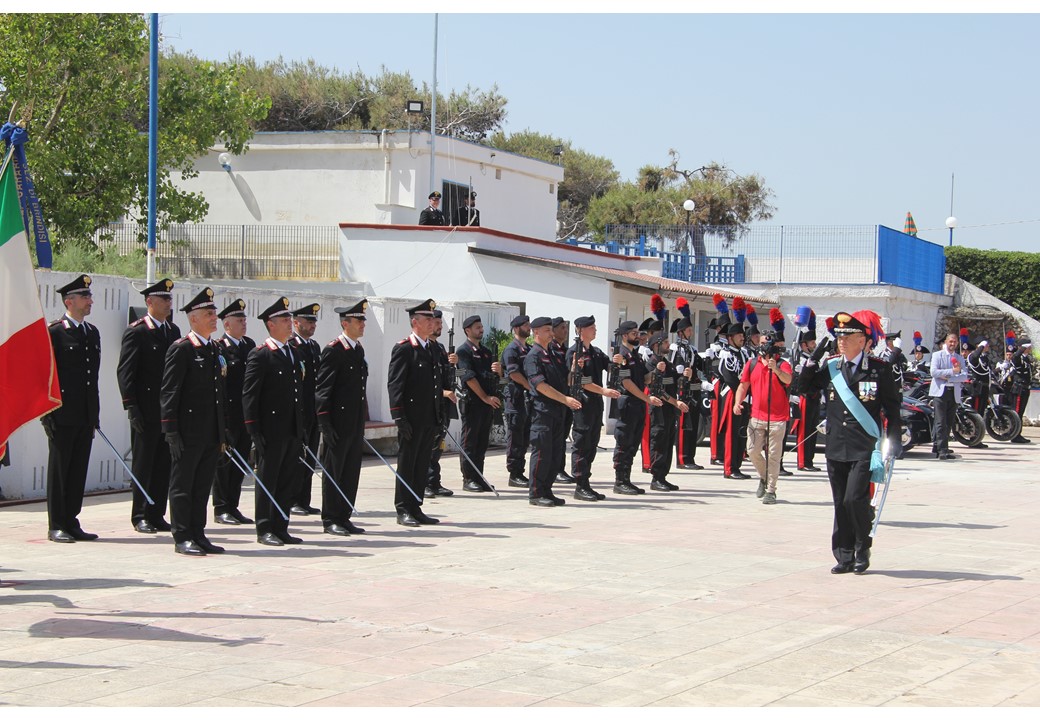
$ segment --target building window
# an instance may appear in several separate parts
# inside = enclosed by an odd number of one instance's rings
[[[496,168],[495,173],[495,179],[497,180],[501,180],[502,178],[502,172],[500,168]]]
[[[551,196],[555,193],[555,184],[550,182],[549,187],[549,192]]]
[[[463,206],[463,199],[471,189],[469,185],[444,181],[442,184],[442,197],[441,210],[447,220],[449,225],[467,225],[466,221],[460,221],[458,214],[459,208]]]

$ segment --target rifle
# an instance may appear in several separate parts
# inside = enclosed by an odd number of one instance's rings
[[[656,367],[657,363],[663,361],[663,358],[659,356],[655,353],[651,353],[651,359],[653,366],[653,374],[649,389],[649,394],[662,400],[666,399],[667,395],[664,390],[663,375]]]
[[[680,401],[689,403],[689,384],[690,380],[684,373],[679,375],[677,386],[677,397]],[[690,351],[683,351],[683,356],[684,364],[691,369],[691,375],[694,369],[693,367],[694,357],[691,348]],[[677,349],[680,350],[685,347],[689,347],[683,340],[677,340]]]
[[[613,361],[613,356],[620,354],[621,334],[618,330],[614,332],[614,341],[611,347],[611,359],[608,367],[607,388],[623,391],[621,375],[621,366]]]
[[[579,364],[579,359],[584,353],[584,349],[581,341],[579,328],[575,328],[575,345],[570,369],[568,377],[568,392],[570,396],[580,401],[584,402],[582,384],[583,369]]]
[[[457,381],[456,366],[449,363],[448,368],[447,381],[446,385],[454,391]],[[449,339],[448,350],[449,355],[454,354],[455,352],[454,333],[455,335],[454,326],[455,321],[453,317],[448,335]]]

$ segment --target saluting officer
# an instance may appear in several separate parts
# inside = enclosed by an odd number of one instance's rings
[[[351,504],[356,503],[364,442],[368,366],[360,340],[365,331],[368,302],[363,299],[353,305],[333,309],[339,315],[342,332],[322,350],[316,386],[317,417],[323,440],[321,463],[328,473],[323,473],[322,498],[322,521],[325,533],[336,535],[363,534],[366,530],[351,523]],[[349,505],[332,482],[351,500]]]
[[[531,334],[530,318],[526,315],[520,315],[513,318],[510,324],[514,338],[502,352],[501,365],[506,376],[509,380],[504,389],[505,408],[503,413],[506,432],[506,463],[509,474],[508,484],[513,487],[529,487],[530,481],[524,474],[527,450],[530,438],[530,417],[529,398],[530,384],[524,373],[524,360],[530,348],[525,341]]]
[[[973,392],[972,406],[975,411],[983,415],[988,407],[990,391],[990,385],[992,368],[989,353],[989,341],[984,338],[977,338],[973,349],[966,359],[966,366],[969,373]]]
[[[647,368],[638,351],[640,343],[640,332],[636,323],[631,320],[620,323],[618,330],[622,340],[619,353],[622,366],[619,376],[624,391],[617,401],[617,419],[614,431],[616,445],[613,457],[615,476],[614,493],[628,495],[644,494],[646,490],[631,483],[631,473],[634,457],[640,446],[647,414],[647,406],[658,407],[663,403],[659,398],[647,395],[644,390]]]
[[[620,391],[603,386],[603,372],[608,369],[610,359],[600,348],[591,345],[597,334],[595,319],[592,315],[575,318],[574,324],[578,331],[578,336],[574,345],[569,348],[565,360],[565,367],[569,369],[576,367],[579,374],[582,396],[580,409],[573,411],[573,438],[571,458],[571,470],[576,486],[573,498],[585,501],[603,500],[606,496],[593,490],[590,483],[592,465],[595,459],[603,424],[604,397],[615,399],[620,398]]]
[[[298,489],[295,484],[305,429],[302,398],[304,369],[303,360],[297,356],[288,342],[292,333],[291,313],[287,297],[281,297],[257,317],[264,322],[270,337],[249,353],[243,384],[243,405],[244,421],[257,452],[260,479],[282,510],[287,512]],[[275,546],[301,543],[301,539],[288,535],[288,522],[276,510],[265,492],[259,486],[254,493],[257,536],[260,544]]]
[[[503,405],[497,394],[501,365],[493,356],[490,350],[481,344],[485,329],[479,315],[472,315],[463,320],[463,329],[467,339],[457,350],[458,361],[459,405],[462,427],[460,442],[463,449],[479,470],[480,476],[460,454],[460,465],[464,483],[464,489],[476,492],[482,492],[490,490],[482,478],[494,412]]]
[[[567,390],[566,372],[561,362],[554,358],[550,349],[553,335],[551,318],[542,316],[534,319],[530,324],[534,337],[534,343],[524,359],[524,373],[532,388],[531,455],[531,473],[529,493],[529,503],[536,506],[549,507],[566,504],[564,499],[556,497],[552,492],[552,485],[559,469],[559,457],[564,454],[565,437],[563,431],[565,409],[580,410],[582,406],[579,400],[566,394]]]
[[[395,488],[395,504],[398,524],[410,527],[439,523],[439,519],[427,516],[421,508],[434,440],[440,427],[440,415],[443,396],[443,376],[430,347],[430,335],[434,327],[434,311],[436,304],[431,298],[408,309],[412,332],[392,348],[388,371],[388,388],[391,416],[397,425],[400,445],[397,472],[407,487],[399,481]]]
[[[426,226],[446,226],[447,222],[440,208],[441,193],[437,191],[432,191],[428,197],[429,203],[428,207],[421,212],[418,224]]]
[[[826,455],[834,509],[832,551],[837,563],[830,571],[835,574],[854,572],[861,575],[869,567],[873,513],[870,503],[871,459],[878,437],[874,432],[886,433],[893,448],[900,448],[901,424],[900,409],[901,395],[890,365],[886,362],[870,355],[870,350],[880,331],[880,318],[867,310],[854,315],[842,311],[835,315],[833,332],[837,339],[838,356],[821,363],[827,344],[819,346],[804,366],[798,383],[803,389],[825,391],[827,424]],[[848,403],[843,396],[846,390],[850,391]],[[873,427],[868,430],[863,424],[868,420]]]
[[[255,341],[245,335],[247,329],[246,304],[243,299],[235,299],[217,315],[223,322],[224,336],[216,343],[226,363],[225,385],[227,401],[225,420],[230,445],[244,458],[248,458],[252,441],[245,427],[242,404],[242,393],[246,364],[249,354],[256,345]],[[232,525],[251,525],[255,522],[242,514],[239,508],[244,475],[237,465],[225,457],[219,457],[213,492],[213,510],[216,523]]]
[[[190,330],[188,334],[171,345],[167,353],[160,399],[163,429],[171,454],[170,510],[175,552],[191,556],[203,556],[209,553],[223,553],[225,548],[212,544],[205,535],[207,508],[219,457],[226,446],[225,410],[227,401],[225,393],[226,361],[211,336],[216,331],[217,317],[212,288],[206,287],[181,310],[187,314]]]
[[[96,540],[98,535],[82,531],[78,516],[82,508],[88,464],[95,430],[99,425],[99,405],[98,376],[101,344],[99,330],[85,321],[92,308],[91,278],[87,275],[82,275],[55,291],[61,295],[66,311],[63,317],[50,324],[49,331],[61,392],[62,405],[40,419],[47,435],[49,448],[47,482],[48,539],[55,542],[67,543]]]
[[[142,290],[148,313],[130,325],[123,334],[117,372],[117,377],[123,405],[127,411],[131,428],[132,471],[155,504],[147,505],[144,495],[135,483],[133,488],[131,521],[136,532],[152,534],[172,529],[164,517],[169,491],[170,467],[169,448],[162,435],[160,396],[167,350],[172,343],[181,337],[180,329],[171,321],[173,281],[164,279]]]
[[[1034,373],[1034,365],[1031,340],[1027,337],[1019,338],[1018,348],[1011,357],[1010,366],[1012,370],[1010,400],[1012,406],[1022,418],[1029,399]],[[1020,434],[1010,441],[1019,444],[1024,444],[1032,441]]]
[[[311,303],[292,311],[293,333],[289,341],[295,355],[302,364],[303,377],[300,394],[304,425],[302,440],[312,453],[317,454],[320,436],[316,420],[315,401],[316,380],[319,368],[322,348],[313,338],[315,332],[317,316],[320,311],[320,304]],[[297,489],[294,495],[290,514],[303,516],[320,513],[320,510],[311,506],[312,488],[312,471],[302,462],[298,464],[296,480]],[[310,464],[311,456],[301,449]]]

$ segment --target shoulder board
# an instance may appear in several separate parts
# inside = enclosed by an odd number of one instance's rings
[[[129,327],[135,327],[139,326],[143,324],[145,320],[145,318],[140,318],[132,323],[131,323]]]
[[[409,335],[407,339],[408,340],[409,340],[413,347],[419,347],[420,345],[412,335]]]
[[[48,327],[52,327],[60,324],[64,324],[65,318],[63,317],[50,322]]]
[[[278,348],[273,338],[268,338],[263,344],[268,347],[272,351],[278,351]]]
[[[149,315],[145,315],[141,320],[143,321],[149,330],[153,330],[157,327],[155,323]]]
[[[402,345],[408,343],[410,338],[406,338],[401,340],[396,344],[398,345]]]
[[[231,341],[230,340],[227,335],[224,335],[219,341],[219,343],[227,347],[231,347],[232,345]]]
[[[197,339],[193,333],[189,333],[189,334],[177,340],[177,342],[181,342],[185,340],[190,340],[191,344],[197,348],[202,346],[202,343]]]
[[[342,338],[338,337],[327,343],[327,347],[332,347],[336,345],[337,343],[341,343],[342,342]]]
[[[175,345],[180,345],[188,341],[190,336],[185,336],[175,340],[173,343]]]

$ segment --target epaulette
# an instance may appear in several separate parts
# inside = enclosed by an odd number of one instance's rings
[[[64,317],[62,317],[50,322],[48,327],[51,327],[62,323],[64,319]]]
[[[410,338],[406,338],[401,340],[396,344],[400,345],[404,344],[408,342]]]
[[[144,323],[145,318],[143,317],[131,323],[129,327],[136,327]]]

